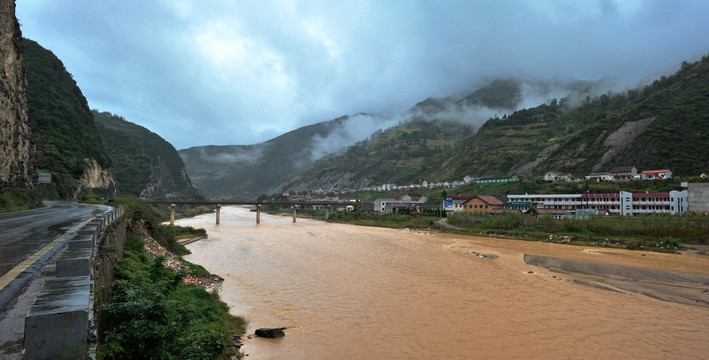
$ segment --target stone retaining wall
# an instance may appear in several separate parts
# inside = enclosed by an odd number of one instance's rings
[[[64,251],[60,254],[56,264],[56,271],[53,277],[48,278],[25,319],[24,343],[25,353],[23,359],[61,359],[65,358],[80,359],[86,356],[88,343],[96,340],[96,327],[92,309],[97,308],[107,300],[114,266],[122,257],[126,234],[126,223],[123,207],[118,207],[95,217],[71,236]]]

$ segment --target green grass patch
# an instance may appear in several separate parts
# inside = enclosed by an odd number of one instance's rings
[[[42,200],[42,194],[36,190],[20,188],[6,188],[0,194],[0,213],[20,211],[43,207]]]
[[[468,214],[459,213],[449,216],[449,222],[453,225],[465,228],[472,232],[494,235],[508,235],[545,241],[584,245],[660,251],[677,251],[683,243],[690,244],[705,244],[709,239],[709,217],[686,214],[682,216],[676,215],[660,215],[629,217],[615,217],[593,216],[588,219],[554,219],[550,217],[535,217],[511,212],[492,216],[482,215],[473,217]]]
[[[131,232],[128,236],[124,258],[117,267],[117,279],[111,286],[111,302],[99,310],[102,342],[97,351],[97,359],[206,359],[227,358],[232,355],[227,353],[232,330],[244,334],[246,322],[229,314],[228,308],[219,298],[218,291],[211,294],[203,289],[182,281],[182,275],[164,267],[161,256],[151,261],[146,254],[141,237]],[[197,271],[206,272],[202,267],[192,264]]]

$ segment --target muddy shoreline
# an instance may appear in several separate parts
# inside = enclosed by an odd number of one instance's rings
[[[709,275],[638,267],[585,261],[531,254],[524,253],[524,263],[542,267],[555,273],[567,275],[568,277],[557,276],[556,279],[572,281],[579,284],[627,294],[640,294],[661,300],[683,304],[709,308]]]

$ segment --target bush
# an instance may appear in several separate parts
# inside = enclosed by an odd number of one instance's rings
[[[112,285],[111,292],[112,301],[99,310],[102,343],[97,353],[99,359],[214,359],[223,354],[230,339],[230,325],[243,332],[245,323],[234,319],[228,312],[228,307],[218,300],[218,295],[211,295],[203,289],[183,282],[181,276],[162,266],[163,257],[158,257],[151,262],[146,255],[142,239],[136,234],[129,234],[124,259],[118,264],[117,279]],[[195,266],[195,268],[205,272],[204,268]]]

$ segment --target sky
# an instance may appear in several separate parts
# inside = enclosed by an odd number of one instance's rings
[[[336,1],[258,0],[132,0],[110,1],[80,0],[16,0],[16,13],[23,35],[55,53],[75,79],[92,109],[111,112],[157,133],[179,149],[205,145],[245,145],[263,142],[299,127],[351,114],[366,113],[393,118],[426,98],[464,94],[496,77],[522,77],[547,80],[610,80],[616,90],[631,89],[678,70],[682,61],[696,61],[709,52],[709,1],[701,0],[526,0],[340,0]]]

